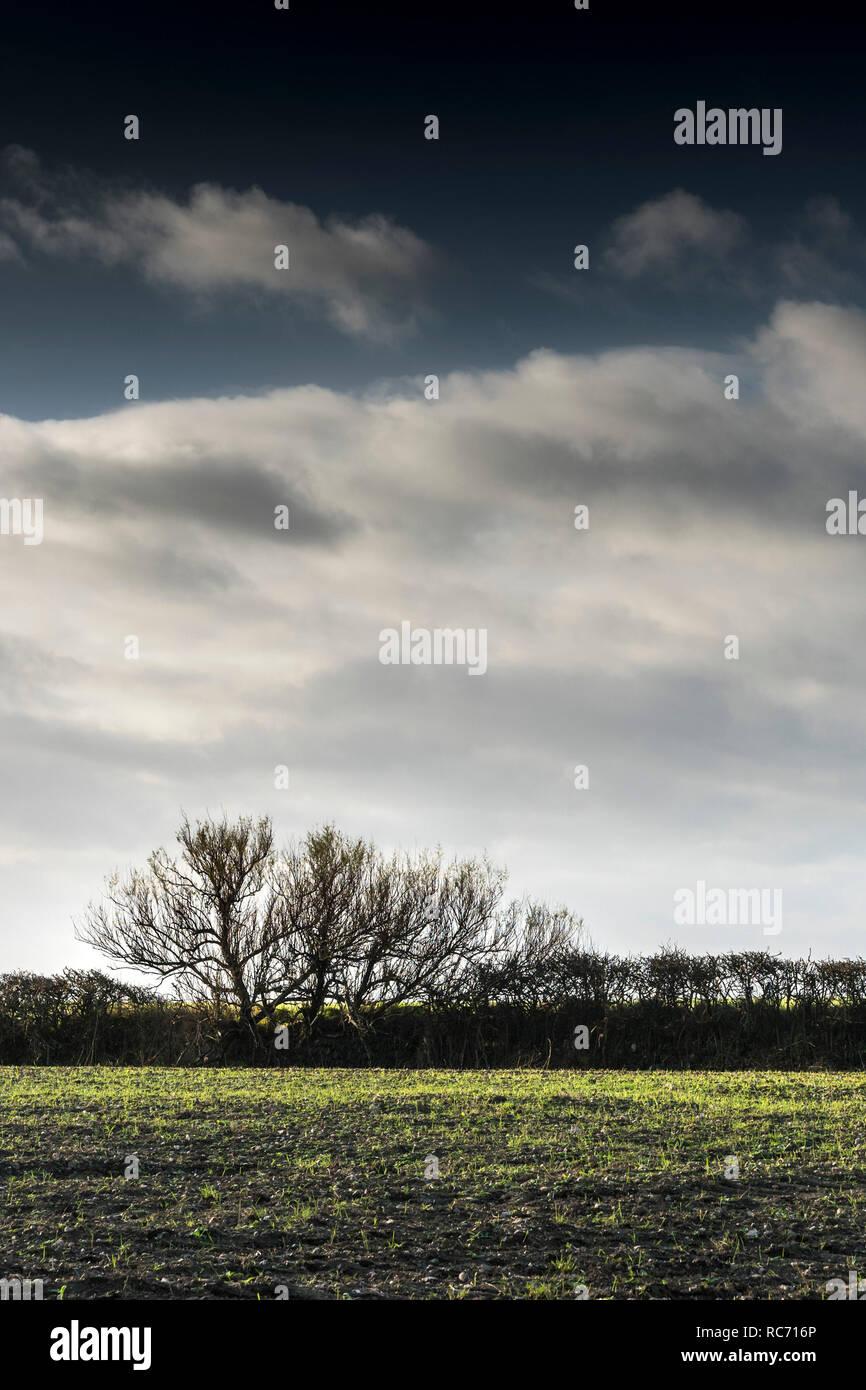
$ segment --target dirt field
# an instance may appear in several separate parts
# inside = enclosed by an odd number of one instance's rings
[[[628,1073],[122,1070],[0,1067],[0,1278],[44,1279],[44,1298],[254,1298],[822,1299],[827,1281],[866,1268],[866,1076],[862,1073]]]

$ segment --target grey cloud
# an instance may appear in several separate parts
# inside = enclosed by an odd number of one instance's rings
[[[21,246],[47,256],[91,256],[110,266],[129,266],[157,284],[179,288],[198,296],[230,291],[249,293],[298,305],[304,312],[323,316],[344,334],[385,341],[412,330],[419,315],[424,315],[420,286],[438,262],[432,248],[413,232],[378,212],[351,221],[333,215],[322,220],[308,207],[272,198],[256,186],[242,192],[206,183],[194,185],[185,204],[156,191],[112,188],[76,170],[50,175],[43,171],[35,154],[15,146],[7,151],[6,166],[23,188],[21,196],[0,198],[0,254],[18,254]],[[289,246],[290,269],[274,269],[274,247]]]
[[[808,202],[789,237],[775,249],[776,266],[788,293],[812,292],[819,285],[823,297],[848,293],[862,283],[863,270],[866,265],[866,240],[859,233],[853,220],[835,197],[821,196]]]
[[[282,544],[282,533],[274,527],[275,508],[283,504],[289,508],[292,545],[337,545],[356,524],[335,505],[328,510],[310,499],[304,477],[281,477],[277,470],[264,468],[248,458],[222,456],[217,449],[196,460],[177,456],[167,464],[147,466],[110,459],[82,460],[71,453],[49,448],[41,461],[32,459],[17,474],[19,490],[47,494],[61,506],[108,518],[124,517],[133,525],[152,526],[160,517],[180,528],[213,527],[236,534],[240,532]]]
[[[866,240],[837,198],[827,195],[810,198],[792,222],[789,234],[779,241],[763,241],[754,236],[742,215],[730,210],[715,208],[696,195],[679,188],[645,203],[615,220],[594,262],[595,272],[556,276],[548,270],[528,274],[528,285],[585,308],[613,311],[622,319],[639,316],[632,289],[639,280],[668,291],[700,285],[703,290],[733,293],[751,299],[814,291],[817,286],[826,301],[862,289],[866,254]]]
[[[677,189],[661,197],[644,203],[633,212],[616,219],[611,230],[611,243],[605,253],[605,262],[610,269],[629,279],[653,272],[666,278],[675,273],[679,275],[697,259],[702,263],[723,261],[745,238],[746,225],[744,219],[732,211],[714,209],[700,198],[681,189]]]

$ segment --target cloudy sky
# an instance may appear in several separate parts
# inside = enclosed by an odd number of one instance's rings
[[[4,27],[0,176],[0,491],[5,499],[43,499],[44,539],[0,534],[1,970],[97,963],[71,927],[107,875],[172,842],[180,812],[270,813],[282,839],[327,819],[389,847],[489,854],[510,867],[512,889],[570,905],[609,950],[758,948],[831,956],[863,953],[866,802],[864,536],[827,534],[827,501],[866,489],[866,267],[861,60],[850,31],[801,19],[692,18],[667,7],[540,3],[518,18],[481,3],[470,21],[451,9],[290,3],[292,8],[150,5],[119,14],[116,28],[87,8],[48,4]],[[782,109],[784,148],[676,145],[673,112],[697,104]],[[473,680],[464,665],[382,665],[379,632],[407,621],[415,628],[485,629],[488,670]],[[783,892],[783,931],[768,938],[760,924],[675,925],[673,894],[697,885]],[[289,246],[289,270],[275,269],[274,246]],[[123,138],[127,115],[139,116],[139,139]],[[577,244],[589,247],[589,269],[574,269]],[[427,116],[439,116],[439,140],[425,139]]]

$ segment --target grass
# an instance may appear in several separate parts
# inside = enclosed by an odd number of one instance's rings
[[[822,1299],[828,1280],[866,1269],[866,1073],[243,1070],[0,1067],[0,1277],[43,1278],[46,1297],[339,1298],[476,1298],[589,1299]],[[138,1179],[123,1176],[130,1155],[138,1155]],[[737,1157],[739,1178],[724,1177],[727,1157]]]

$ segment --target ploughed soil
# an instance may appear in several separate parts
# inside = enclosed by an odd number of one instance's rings
[[[44,1298],[373,1299],[592,1299],[821,1300],[831,1280],[866,1271],[866,1074],[817,1072],[417,1071],[270,1069],[230,1070],[0,1067],[0,1278],[43,1279]]]

